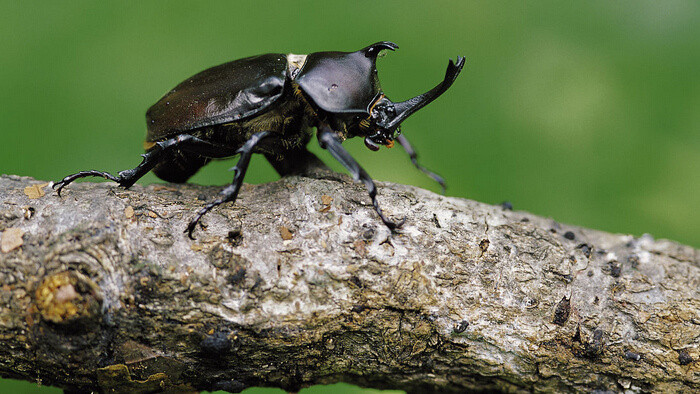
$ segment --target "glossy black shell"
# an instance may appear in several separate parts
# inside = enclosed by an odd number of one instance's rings
[[[150,142],[164,139],[180,133],[204,127],[232,122],[255,115],[266,109],[282,96],[286,77],[287,60],[284,54],[266,54],[232,61],[203,71],[182,82],[164,96],[148,110],[146,116],[148,130],[146,140]]]
[[[321,52],[308,55],[306,62],[296,79],[296,81],[304,92],[323,110],[332,113],[368,113],[370,106],[380,92],[376,67],[376,54],[363,49],[355,52]]]
[[[289,76],[287,72],[287,56],[280,54],[266,54],[237,60],[202,71],[176,86],[147,111],[147,142],[153,142],[196,129],[229,123],[255,116],[267,109],[283,96],[286,80]],[[309,54],[294,80],[315,105],[328,113],[369,113],[369,108],[381,92],[376,71],[376,57],[381,49],[397,49],[396,44],[389,42],[379,42],[355,52],[320,52]]]

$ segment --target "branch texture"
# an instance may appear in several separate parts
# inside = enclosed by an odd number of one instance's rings
[[[220,188],[191,185],[154,185],[123,190],[110,183],[71,184],[59,198],[44,182],[13,176],[0,177],[0,229],[2,233],[0,262],[0,375],[81,391],[140,392],[210,390],[240,391],[249,386],[277,386],[293,392],[305,386],[343,381],[368,387],[402,389],[410,393],[491,390],[507,392],[624,392],[699,392],[700,384],[700,251],[665,240],[612,234],[557,223],[553,220],[458,198],[443,197],[418,188],[380,182],[379,199],[388,216],[408,218],[402,229],[393,234],[378,220],[363,186],[338,176],[321,179],[290,177],[269,184],[245,185],[236,204],[225,204],[206,215],[192,242],[183,232],[194,212],[217,195]]]

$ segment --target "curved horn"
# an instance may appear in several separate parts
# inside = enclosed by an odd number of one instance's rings
[[[423,94],[402,102],[393,104],[396,112],[396,117],[389,122],[386,128],[393,130],[403,121],[412,114],[431,102],[445,92],[453,83],[461,71],[465,63],[465,57],[458,56],[456,64],[451,58],[449,62],[444,80],[438,85],[429,91]]]
[[[386,41],[381,41],[383,42],[378,42],[371,45],[360,50],[360,52],[364,52],[366,57],[376,57],[381,50],[385,49],[394,51],[394,50],[398,49],[398,45],[392,42]]]

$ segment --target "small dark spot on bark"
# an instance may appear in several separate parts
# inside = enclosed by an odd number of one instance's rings
[[[462,320],[462,321],[455,325],[453,329],[455,333],[462,333],[468,328],[469,324],[469,322],[465,320]]]
[[[238,267],[233,269],[232,269],[230,274],[227,276],[227,280],[230,284],[235,286],[236,285],[240,284],[244,279],[246,275],[246,269],[242,267]]]
[[[688,354],[688,352],[684,349],[678,351],[678,356],[679,364],[682,365],[687,365],[693,362],[693,358]]]
[[[359,288],[363,288],[363,285],[361,281],[357,276],[354,275],[350,277],[350,282],[352,283]]]
[[[363,305],[359,305],[359,304],[352,307],[351,311],[355,313],[360,313],[367,309],[367,307]]]
[[[592,248],[587,244],[586,243],[582,243],[577,246],[577,248],[581,250],[587,258],[590,258]]]
[[[433,216],[433,220],[437,228],[442,228],[442,226],[440,224],[436,214],[434,212]]]
[[[596,252],[598,255],[604,255],[608,253],[607,250],[603,249],[600,249],[596,250]]]
[[[635,361],[640,361],[642,357],[640,354],[629,350],[625,350],[624,355],[625,359]]]
[[[554,234],[557,233],[557,230],[553,228],[550,228],[549,231]]]
[[[599,297],[596,295],[594,298],[593,303],[594,305],[598,305],[599,301]]]
[[[611,260],[602,268],[603,272],[608,274],[614,277],[620,277],[622,268],[622,265],[616,260]]]
[[[574,240],[575,238],[575,234],[571,231],[567,231],[564,235],[565,238],[569,240]]]
[[[572,336],[572,341],[580,343],[581,341],[581,337],[580,326],[577,326],[576,331],[573,337]]]
[[[530,221],[529,218],[523,218],[522,217],[521,222],[528,222]]]
[[[225,356],[227,352],[231,349],[232,345],[227,333],[219,331],[205,337],[200,343],[201,352],[204,356],[211,357],[221,357]]]
[[[585,350],[585,354],[587,358],[593,359],[597,358],[602,352],[604,345],[604,331],[600,329],[596,329],[593,333],[591,340],[586,344]]]
[[[513,210],[513,206],[511,202],[507,201],[505,201],[500,204],[503,210],[511,211]]]
[[[593,277],[594,275],[594,274],[593,270],[589,270],[587,273],[588,278],[589,277]]]
[[[567,321],[569,317],[570,313],[570,301],[567,297],[563,297],[557,305],[555,310],[553,319],[553,323],[563,326]]]
[[[227,239],[229,243],[233,246],[239,246],[243,238],[240,230],[230,230],[227,235]]]
[[[611,268],[611,276],[615,277],[619,277],[621,274],[621,270],[622,268],[620,263],[614,262],[618,264],[613,264]]]
[[[199,193],[201,194],[198,194],[197,199],[201,201],[206,201],[207,199],[207,195],[203,193]]]
[[[362,234],[363,239],[368,240],[372,240],[374,237],[376,233],[376,232],[375,228],[371,227],[369,228],[367,228]]]
[[[491,242],[487,239],[482,239],[479,244],[479,246],[483,254],[488,250],[490,243]]]
[[[633,254],[628,256],[627,261],[630,265],[631,267],[636,269],[638,267],[639,263],[639,258],[637,255]]]

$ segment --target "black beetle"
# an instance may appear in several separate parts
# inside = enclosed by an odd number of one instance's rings
[[[119,172],[117,176],[101,171],[82,171],[64,178],[54,185],[59,195],[63,187],[81,177],[101,176],[127,188],[152,169],[159,178],[169,182],[185,182],[211,159],[240,155],[232,183],[222,190],[218,199],[202,208],[189,223],[186,230],[190,237],[197,223],[211,209],[225,202],[235,202],[252,154],[262,153],[280,175],[303,174],[324,164],[305,148],[312,136],[312,127],[316,128],[320,146],[330,152],[354,177],[365,184],[377,213],[385,224],[393,230],[404,222],[394,223],[383,215],[376,198],[376,188],[372,179],[341,145],[344,139],[361,136],[370,150],[378,150],[381,145],[392,147],[395,139],[404,147],[416,167],[444,186],[442,178],[417,164],[415,151],[398,129],[401,122],[447,90],[459,74],[465,62],[464,57],[458,57],[456,63],[450,59],[444,80],[430,91],[405,101],[394,103],[383,94],[377,77],[376,60],[381,50],[394,50],[399,47],[391,42],[378,42],[355,52],[321,52],[304,55],[267,54],[240,59],[202,71],[176,86],[147,111],[147,135],[143,160],[136,168]]]

